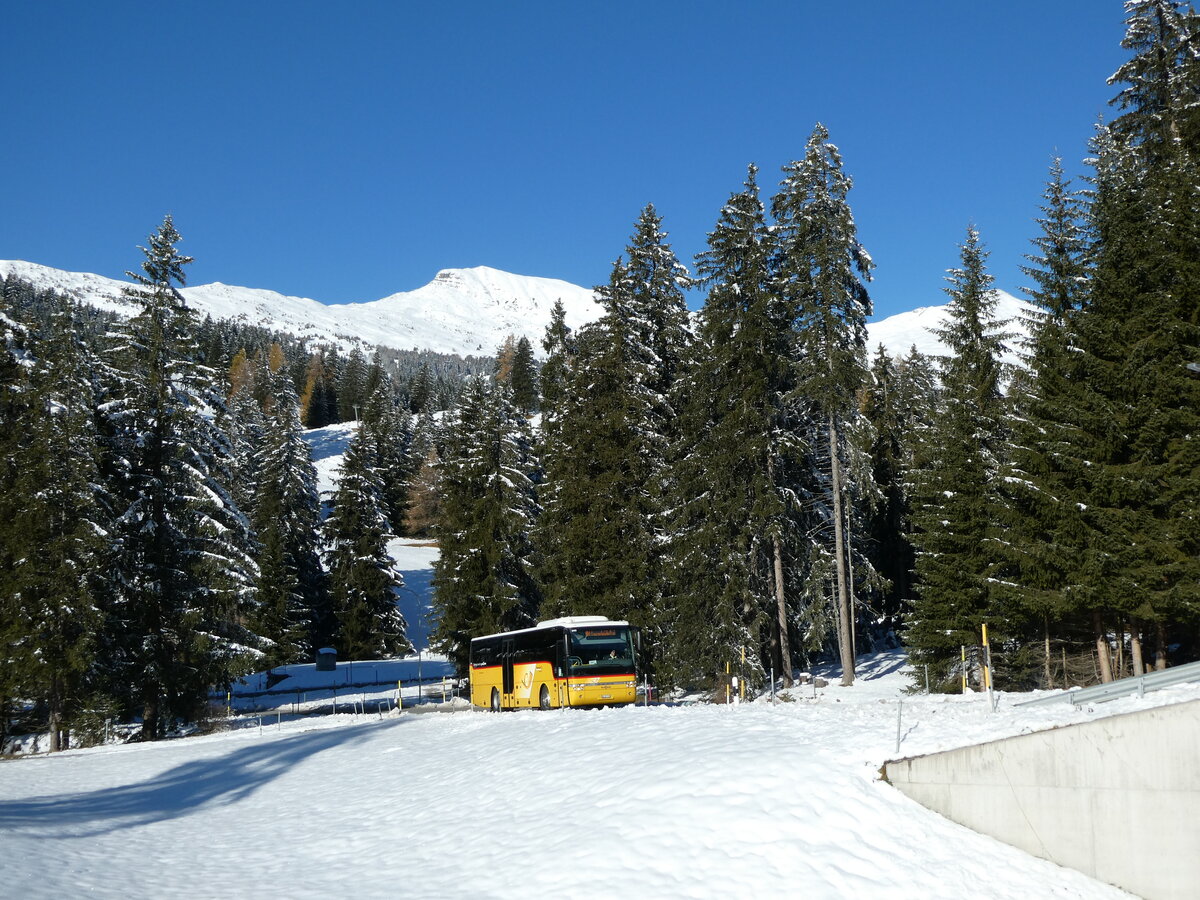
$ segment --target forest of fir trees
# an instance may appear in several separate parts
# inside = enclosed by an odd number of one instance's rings
[[[123,324],[5,283],[0,377],[3,616],[0,698],[12,711],[33,707],[54,734],[85,733],[98,715],[141,719],[150,739],[201,715],[208,689],[246,671],[301,659],[328,643],[350,658],[392,656],[408,648],[385,541],[400,532],[436,538],[433,643],[465,672],[470,638],[560,615],[602,614],[642,628],[646,670],[661,688],[707,689],[731,664],[758,686],[773,675],[785,685],[817,657],[841,661],[844,684],[853,684],[858,653],[903,644],[914,667],[914,688],[952,691],[980,684],[980,626],[988,624],[997,685],[1015,690],[1103,681],[1200,656],[1200,379],[1187,367],[1200,361],[1200,79],[1196,54],[1200,23],[1189,3],[1129,0],[1126,62],[1113,77],[1115,118],[1096,127],[1085,188],[1073,187],[1053,160],[1025,266],[1032,311],[1020,329],[998,320],[985,240],[969,223],[947,278],[942,358],[866,346],[873,262],[858,240],[841,153],[821,124],[764,200],[756,166],[723,207],[691,274],[672,252],[659,212],[647,205],[598,296],[604,314],[575,332],[558,304],[542,339],[540,366],[527,338],[508,340],[491,361],[348,354],[196,319],[178,295],[186,262],[169,218],[153,236],[131,297],[142,311]],[[360,422],[325,519],[302,429],[350,419]],[[687,291],[703,293],[701,310],[689,313]]]
[[[179,294],[190,260],[178,251],[179,236],[169,216],[151,236],[126,298],[134,312],[127,320],[105,315],[11,278],[0,285],[0,530],[0,735],[32,727],[49,732],[52,750],[64,747],[68,734],[87,742],[110,721],[141,721],[141,737],[153,740],[206,717],[209,692],[248,672],[311,659],[314,648],[332,646],[345,658],[382,658],[410,650],[394,593],[400,582],[385,544],[406,528],[428,529],[418,516],[428,502],[437,408],[453,399],[464,372],[480,370],[488,362],[418,354],[367,357],[356,348],[347,355],[241,325],[198,320]],[[305,428],[357,420],[337,490],[323,508]]]
[[[970,223],[947,276],[948,317],[939,334],[946,356],[869,351],[865,333],[872,261],[857,239],[840,152],[818,124],[801,158],[784,166],[774,197],[761,199],[756,167],[721,211],[692,277],[671,251],[657,211],[647,206],[598,297],[605,311],[598,321],[573,333],[558,308],[544,338],[539,425],[533,435],[505,379],[475,382],[447,426],[441,553],[436,572],[437,642],[462,667],[470,637],[564,614],[603,614],[641,627],[648,669],[661,687],[706,688],[731,664],[759,685],[772,673],[783,682],[820,655],[842,662],[843,684],[853,684],[855,654],[902,641],[914,666],[914,688],[953,691],[981,685],[981,627],[989,625],[996,684],[1013,690],[1104,681],[1200,656],[1200,380],[1189,366],[1200,361],[1200,22],[1190,5],[1172,0],[1127,2],[1126,62],[1113,77],[1115,118],[1096,125],[1086,189],[1074,188],[1053,159],[1024,272],[1032,311],[1024,323],[998,321],[985,241]],[[702,309],[690,316],[683,297],[689,288],[704,291]]]

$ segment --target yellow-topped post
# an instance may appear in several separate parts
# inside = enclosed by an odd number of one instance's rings
[[[993,691],[993,687],[990,656],[990,646],[988,641],[987,628],[986,622],[982,626],[982,636],[984,656],[983,662],[984,680],[988,694],[990,707],[994,712],[996,707]]]
[[[744,675],[745,667],[745,646],[743,645],[741,649],[741,677],[739,679],[739,698],[744,701],[745,697],[745,679]]]

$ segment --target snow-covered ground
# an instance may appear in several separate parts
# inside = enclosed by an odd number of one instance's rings
[[[1199,696],[1199,685],[1077,710],[1067,704],[1018,710],[1007,695],[993,714],[984,697],[907,697],[901,657],[894,653],[867,660],[855,687],[797,688],[791,702],[489,714],[447,704],[399,714],[300,720],[163,743],[82,750],[0,763],[0,884],[6,897],[516,897],[564,896],[687,897],[1103,898],[1125,894],[956,825],[908,800],[877,777],[885,760]]]

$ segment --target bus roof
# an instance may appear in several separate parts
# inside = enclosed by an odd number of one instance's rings
[[[479,636],[471,639],[476,640],[504,635],[522,634],[555,627],[576,628],[603,626],[629,626],[628,622],[622,620],[618,621],[610,620],[602,616],[568,616],[539,622],[536,626],[528,628],[505,632]]]

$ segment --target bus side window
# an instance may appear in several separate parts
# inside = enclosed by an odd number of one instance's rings
[[[489,666],[496,664],[495,653],[495,642],[491,641],[476,641],[473,647],[472,665],[479,667]]]

